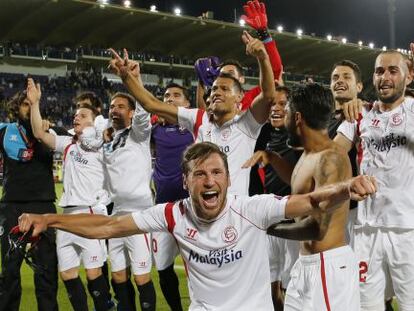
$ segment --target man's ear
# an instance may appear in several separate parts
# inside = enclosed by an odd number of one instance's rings
[[[362,82],[358,82],[357,85],[357,93],[359,94],[363,89],[363,83]]]
[[[130,119],[132,119],[134,115],[135,110],[130,110],[128,113],[129,120]]]
[[[302,122],[302,116],[300,112],[295,112],[295,123],[297,126],[301,124]]]

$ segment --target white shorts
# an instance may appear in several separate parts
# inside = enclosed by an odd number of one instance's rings
[[[283,288],[287,288],[290,278],[290,274],[291,270],[297,259],[299,255],[300,243],[299,241],[290,240],[268,235],[269,259],[271,282],[281,281]]]
[[[175,259],[179,253],[179,251],[176,240],[170,233],[164,232],[152,232],[152,247],[154,260],[157,270],[160,271],[165,269],[170,266],[174,263]]]
[[[349,246],[344,246],[316,254],[304,256],[300,256],[294,266],[291,273],[291,277],[286,294],[284,310],[289,311],[293,310],[302,311],[328,310],[337,311],[360,311],[360,300],[358,280],[358,267],[355,255]]]
[[[384,307],[384,299],[389,298],[393,287],[397,299],[400,311],[414,310],[414,230],[377,228],[365,226],[355,228],[355,251],[358,257],[360,270],[360,278],[361,306],[362,310],[377,310]],[[392,284],[389,283],[391,279]]]
[[[102,267],[105,257],[100,240],[94,239],[87,239],[71,233],[59,230],[57,230],[56,242],[57,248],[58,264],[60,272],[73,268],[78,267],[82,264],[86,269],[90,269]],[[63,214],[69,214],[90,213],[89,208],[87,207],[75,207],[73,208],[64,208]]]
[[[138,234],[126,237],[109,239],[108,244],[109,257],[111,262],[111,271],[116,272],[123,270],[130,266],[131,270],[134,275],[141,275],[150,273],[152,264],[152,258],[150,242],[151,240],[151,235],[147,233],[148,234]]]

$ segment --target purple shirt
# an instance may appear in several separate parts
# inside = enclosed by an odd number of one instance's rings
[[[183,185],[181,165],[182,155],[185,149],[194,142],[193,135],[187,130],[177,125],[163,125],[157,124],[153,126],[151,139],[155,146],[155,164],[153,172],[153,179],[156,191],[156,203],[173,202],[180,199],[188,197],[188,192],[183,189]]]

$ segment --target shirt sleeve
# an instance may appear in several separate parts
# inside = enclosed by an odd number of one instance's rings
[[[133,220],[139,229],[145,232],[168,231],[168,225],[165,216],[165,212],[166,204],[160,204],[142,211],[132,213]]]
[[[357,127],[357,122],[353,122],[353,123],[346,121],[345,121],[338,127],[337,132],[337,133],[341,133],[343,135],[352,142],[355,143],[357,137],[356,133]]]
[[[137,142],[142,142],[144,141],[150,137],[151,131],[152,126],[150,122],[150,114],[142,108],[142,107],[137,101],[136,103],[136,107],[132,120],[131,132],[130,136]]]
[[[260,133],[260,132],[262,125],[256,121],[253,115],[250,110],[247,110],[247,111],[243,113],[238,121],[237,125],[241,131],[245,133],[245,134],[253,139],[257,139]]]
[[[273,194],[266,194],[262,195],[256,195],[252,197],[248,198],[248,203],[245,207],[246,216],[259,227],[264,230],[267,230],[268,227],[285,219],[285,213],[286,205],[288,200],[288,196],[284,197],[277,196]]]
[[[194,133],[195,126],[197,122],[197,116],[204,110],[198,109],[190,109],[182,107],[178,107],[178,124],[183,127],[190,131],[193,135]]]
[[[63,153],[65,149],[68,145],[72,144],[73,140],[73,137],[69,136],[62,136],[56,135],[55,138],[55,151]]]

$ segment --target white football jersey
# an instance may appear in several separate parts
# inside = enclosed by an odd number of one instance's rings
[[[250,169],[241,169],[242,165],[253,155],[256,142],[262,125],[255,120],[249,109],[240,115],[237,115],[231,120],[219,127],[214,123],[209,121],[207,113],[200,109],[190,109],[178,107],[178,121],[180,125],[186,128],[193,133],[195,142],[212,142],[219,146],[222,151],[227,155],[230,173],[231,185],[228,190],[229,193],[241,195],[248,195],[250,173]]]
[[[358,211],[357,225],[367,225],[377,227],[399,228],[414,229],[414,103],[414,99],[406,97],[403,103],[393,110],[384,112],[379,111],[379,102],[374,103],[373,108],[369,111],[364,111],[361,121],[352,123],[344,122],[337,130],[354,143],[360,137],[361,141],[359,149],[360,173],[375,176],[378,184],[378,191],[374,196],[369,196],[366,200],[359,202]]]
[[[101,192],[104,187],[104,170],[101,150],[95,151],[83,149],[79,142],[74,143],[72,136],[56,136],[56,151],[63,153],[63,186],[64,190],[58,205],[62,207],[69,206],[93,206],[97,201],[97,193]]]
[[[190,310],[273,310],[270,287],[270,273],[266,239],[266,230],[270,225],[278,222],[284,218],[287,198],[281,198],[274,195],[258,195],[253,197],[228,195],[226,206],[216,219],[208,222],[201,221],[195,214],[190,198],[173,203],[161,204],[141,212],[132,214],[137,227],[144,231],[169,231],[174,237],[178,245],[187,269],[191,302]]]
[[[114,213],[123,212],[133,212],[140,208],[147,208],[153,205],[150,183],[152,170],[151,169],[150,140],[151,130],[150,115],[136,102],[136,109],[132,121],[132,126],[115,132],[112,141],[103,145],[103,157],[105,165],[106,181],[106,186],[110,193],[111,199],[114,204]]]

